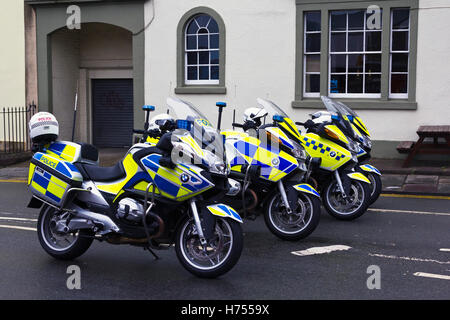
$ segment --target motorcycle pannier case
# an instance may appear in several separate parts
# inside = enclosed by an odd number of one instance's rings
[[[73,164],[62,159],[44,153],[38,152],[33,157],[31,160],[28,179],[28,185],[33,195],[45,201],[58,207],[61,207],[66,194],[69,189],[75,187],[81,187],[83,178],[81,174]]]

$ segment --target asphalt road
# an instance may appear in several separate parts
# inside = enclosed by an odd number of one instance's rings
[[[255,221],[246,221],[243,226],[245,234],[245,246],[240,261],[229,273],[215,280],[199,279],[184,270],[177,260],[174,250],[159,251],[160,260],[154,260],[150,254],[142,249],[125,245],[118,246],[95,242],[83,256],[72,262],[63,262],[53,259],[44,252],[38,241],[35,229],[38,211],[26,208],[30,196],[24,183],[0,183],[0,299],[347,299],[450,299],[450,200],[381,197],[363,217],[351,222],[336,221],[322,209],[321,221],[315,232],[305,240],[297,242],[283,242],[269,233],[261,216]],[[81,270],[81,290],[69,290],[66,286],[68,265],[77,264]],[[302,256],[291,253],[307,249],[335,245],[348,246],[348,250]],[[371,275],[366,270],[373,265],[380,267],[380,289],[368,289],[367,280]],[[30,220],[16,220],[21,217]]]

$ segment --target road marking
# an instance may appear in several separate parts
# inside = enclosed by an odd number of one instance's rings
[[[450,252],[450,249],[446,248],[442,248],[440,249],[439,250],[439,251],[448,252]]]
[[[417,272],[412,275],[416,276],[432,278],[448,280],[450,280],[450,276],[446,275],[435,274],[422,272]]]
[[[435,199],[450,200],[450,196],[441,196],[425,195],[421,195],[403,194],[391,194],[383,193],[379,196],[385,197],[389,197],[406,198],[410,198],[429,199]]]
[[[37,222],[37,219],[20,218],[10,217],[0,217],[0,220],[9,220],[22,221],[26,221]]]
[[[19,226],[5,225],[0,225],[0,228],[6,228],[22,230],[33,231],[37,231],[37,229],[35,228],[23,227]]]
[[[27,183],[27,180],[13,179],[0,179],[0,182],[7,183]]]
[[[398,259],[411,261],[418,262],[428,262],[440,264],[449,264],[450,266],[450,261],[440,261],[431,259],[427,259],[410,257],[399,257],[394,255],[390,255],[376,254],[369,253],[369,256],[384,258],[391,259]]]
[[[450,213],[433,212],[421,211],[400,210],[396,209],[383,209],[369,208],[368,211],[381,212],[394,212],[403,213],[418,214],[429,215],[433,215],[450,216]]]
[[[315,247],[304,250],[291,252],[292,254],[300,256],[304,256],[320,254],[329,253],[335,251],[349,250],[351,247],[343,245],[331,245],[333,246]]]

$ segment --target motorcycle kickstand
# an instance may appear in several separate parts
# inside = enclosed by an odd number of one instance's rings
[[[143,248],[145,252],[146,249],[148,251],[154,256],[155,260],[159,260],[161,258],[148,246],[147,246]]]

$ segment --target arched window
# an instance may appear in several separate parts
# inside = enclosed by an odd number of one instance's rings
[[[225,82],[225,28],[222,18],[213,10],[206,7],[197,7],[186,13],[181,19],[178,26],[177,88],[175,89],[175,93],[226,93]]]
[[[185,84],[219,84],[219,39],[220,35],[217,22],[210,16],[206,14],[200,14],[193,17],[187,25],[185,32]]]

